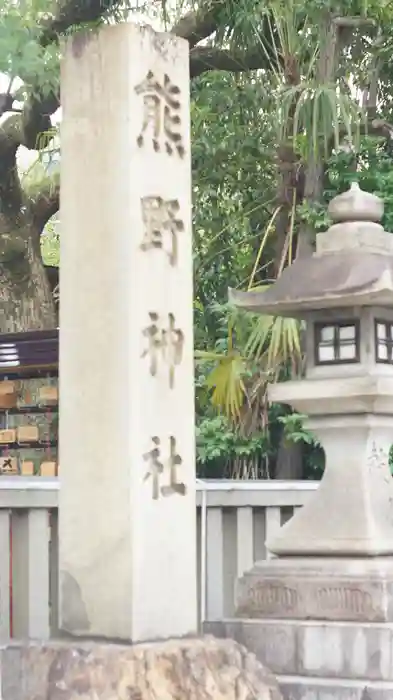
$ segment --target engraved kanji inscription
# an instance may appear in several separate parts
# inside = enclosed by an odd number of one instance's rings
[[[152,449],[143,455],[144,461],[148,463],[148,470],[145,475],[144,480],[152,479],[152,498],[157,501],[161,493],[164,498],[174,494],[185,495],[187,489],[184,483],[177,480],[177,467],[182,464],[182,458],[176,451],[176,439],[171,435],[169,439],[169,457],[165,460],[161,461],[161,439],[155,435],[152,439]],[[169,471],[169,483],[165,485],[160,485],[160,478],[163,474],[165,469]]]
[[[138,146],[141,147],[145,144],[146,136],[150,129],[152,133],[152,142],[154,150],[158,152],[164,149],[170,155],[176,152],[182,158],[185,152],[181,134],[180,99],[181,92],[179,87],[172,82],[169,76],[165,73],[163,82],[159,81],[151,70],[149,71],[145,79],[135,87],[135,92],[143,97],[143,119],[142,128],[137,140]]]
[[[169,383],[171,390],[174,386],[175,372],[176,366],[180,364],[183,356],[184,334],[181,329],[175,327],[175,316],[171,313],[168,314],[167,326],[162,326],[160,316],[155,312],[150,312],[149,315],[151,324],[143,330],[143,334],[147,339],[148,346],[142,354],[142,357],[149,357],[150,361],[150,372],[153,377],[157,375],[159,359],[160,355],[169,368]]]
[[[144,225],[144,237],[140,248],[145,251],[150,249],[159,248],[167,251],[170,263],[174,267],[178,259],[178,233],[184,231],[184,222],[179,216],[180,206],[178,200],[164,200],[158,196],[150,196],[141,199],[143,225]]]

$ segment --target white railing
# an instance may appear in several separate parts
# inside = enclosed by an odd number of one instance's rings
[[[236,579],[256,561],[266,558],[265,539],[292,516],[294,509],[302,506],[317,487],[319,482],[197,480],[197,504],[198,602],[201,621],[219,619],[232,614],[234,609],[234,584]],[[46,638],[57,634],[58,588],[58,561],[57,510],[59,482],[55,479],[20,477],[0,477],[0,638]]]

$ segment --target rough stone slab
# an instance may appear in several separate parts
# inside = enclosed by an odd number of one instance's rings
[[[303,559],[299,558],[277,559],[258,563],[237,582],[236,598],[237,604],[236,617],[249,618],[311,619],[318,620],[380,622],[393,622],[393,558],[387,557],[375,559]]]
[[[329,679],[317,679],[294,677],[279,678],[280,686],[283,694],[284,700],[392,700],[393,696],[393,683],[389,682],[383,682],[340,680],[336,681]]]
[[[0,700],[174,700],[283,700],[274,676],[257,661],[256,657],[234,641],[204,637],[191,639],[178,639],[127,646],[112,644],[56,642],[46,644],[34,643],[17,643],[4,646],[0,649],[1,669]]]
[[[229,619],[222,622],[205,623],[205,631],[219,636],[232,638],[255,654],[259,661],[267,666],[273,673],[278,674],[349,679],[359,679],[393,682],[393,624],[323,622],[286,620],[237,620]]]

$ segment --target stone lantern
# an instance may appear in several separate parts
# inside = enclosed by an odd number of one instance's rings
[[[270,385],[269,392],[270,401],[288,404],[308,417],[308,426],[320,440],[326,459],[325,473],[318,489],[310,498],[266,545],[274,557],[268,561],[258,563],[237,582],[237,624],[233,623],[229,633],[260,652],[262,634],[267,655],[262,653],[262,660],[278,673],[292,672],[280,667],[281,645],[275,658],[269,646],[283,619],[295,621],[324,621],[320,627],[314,625],[314,650],[317,655],[327,630],[334,628],[335,640],[345,649],[344,629],[336,624],[356,622],[365,639],[371,634],[367,627],[370,623],[393,623],[393,481],[388,466],[390,446],[393,442],[393,236],[382,228],[383,203],[379,198],[361,190],[356,183],[332,201],[328,210],[333,223],[328,231],[317,235],[315,255],[295,261],[266,292],[231,292],[231,299],[238,306],[256,313],[285,316],[306,320],[306,368],[304,379]],[[245,633],[245,618],[259,618],[259,627],[254,625],[251,644]],[[306,652],[297,649],[302,671],[307,676]],[[296,690],[293,698],[313,697]],[[351,698],[332,691],[330,698]],[[262,621],[269,617],[269,626]]]

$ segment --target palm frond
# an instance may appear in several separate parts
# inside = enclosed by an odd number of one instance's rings
[[[214,368],[207,377],[206,382],[207,387],[212,389],[212,404],[217,408],[225,411],[226,415],[235,421],[240,415],[241,408],[245,397],[245,388],[243,378],[246,368],[245,362],[239,353],[234,352],[221,357]]]
[[[290,365],[292,371],[298,374],[302,365],[302,352],[300,336],[301,326],[298,320],[283,317],[262,315],[258,319],[250,335],[245,350],[245,355],[247,359],[253,358],[255,362],[260,362],[265,371],[272,379],[276,379],[282,366]]]
[[[282,137],[296,139],[301,134],[305,134],[311,151],[315,154],[323,151],[323,155],[328,155],[332,137],[337,148],[344,128],[347,137],[352,144],[357,144],[360,136],[360,127],[362,116],[359,106],[351,97],[340,92],[335,84],[317,85],[313,80],[309,83],[304,83],[284,88],[281,93],[281,101],[283,112],[283,128],[285,132],[285,123],[291,123],[292,134],[282,133]],[[293,113],[292,123],[288,117]]]

